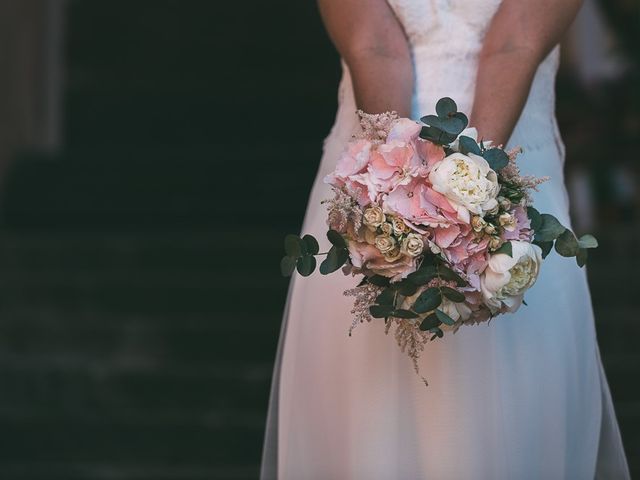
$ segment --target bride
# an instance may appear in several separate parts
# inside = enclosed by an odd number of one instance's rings
[[[341,292],[356,285],[357,278],[344,276],[291,279],[274,375],[261,476],[265,479],[369,480],[414,479],[454,480],[629,479],[629,474],[609,390],[600,359],[585,272],[569,260],[552,254],[545,262],[537,284],[527,295],[527,307],[483,325],[461,328],[456,334],[428,344],[420,360],[422,373],[430,380],[427,388],[415,374],[410,359],[401,353],[392,337],[385,337],[383,321],[357,328],[349,338],[352,301]],[[552,214],[569,227],[568,202],[563,180],[564,149],[554,114],[554,81],[559,59],[558,42],[580,7],[580,0],[329,0],[319,0],[321,13],[328,31],[343,60],[343,76],[339,89],[339,106],[334,127],[325,142],[324,153],[310,198],[302,231],[324,239],[326,212],[320,201],[332,195],[321,179],[333,169],[342,148],[358,127],[357,108],[373,113],[392,110],[413,118],[432,113],[438,98],[453,97],[482,138],[525,149],[520,161],[523,173],[552,177],[535,196],[536,208]]]

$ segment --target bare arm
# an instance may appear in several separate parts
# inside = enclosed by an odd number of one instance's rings
[[[485,38],[481,54],[475,92],[475,101],[471,117],[471,125],[476,127],[483,138],[491,139],[500,144],[506,144],[519,118],[528,96],[535,73],[539,65],[558,42],[571,23],[580,7],[582,0],[503,0],[492,22]]]
[[[401,26],[386,0],[318,0],[323,21],[331,39],[350,69],[357,107],[369,113],[377,113],[394,110],[402,116],[409,116],[413,86],[413,70],[408,42]]]

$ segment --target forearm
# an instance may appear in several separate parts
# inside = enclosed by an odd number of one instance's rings
[[[476,127],[482,137],[504,145],[509,139],[526,103],[535,73],[539,65],[558,42],[574,18],[581,4],[581,0],[503,0],[491,23],[484,40],[478,67],[474,104],[471,116],[471,125]]]
[[[374,54],[365,54],[355,58],[345,59],[350,71],[356,103],[357,107],[368,113],[379,113],[387,111],[396,111],[401,116],[410,117],[411,109],[411,101],[413,89],[413,71],[411,62],[408,57],[396,57]]]
[[[481,57],[476,80],[475,98],[470,120],[470,125],[477,128],[480,137],[488,140],[492,140],[497,144],[505,145],[512,133],[525,105],[538,64],[537,60],[529,52],[516,51],[502,52]]]

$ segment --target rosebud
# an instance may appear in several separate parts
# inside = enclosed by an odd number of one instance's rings
[[[493,235],[496,231],[496,227],[492,224],[487,224],[485,228],[484,227],[484,232],[489,235]]]
[[[479,232],[483,230],[487,225],[487,223],[482,217],[478,216],[473,216],[471,222],[472,227],[475,232]]]
[[[502,239],[498,236],[492,236],[489,241],[489,246],[490,250],[495,250],[499,248],[502,244]]]
[[[373,205],[365,210],[363,214],[363,223],[368,227],[373,230],[380,226],[385,220],[385,215],[383,212],[382,208],[376,205]]]
[[[514,231],[516,227],[516,220],[514,216],[508,213],[504,213],[499,216],[499,222],[500,224],[505,230],[510,231]]]

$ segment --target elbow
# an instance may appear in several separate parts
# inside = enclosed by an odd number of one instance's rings
[[[342,54],[347,64],[355,63],[370,62],[370,61],[395,63],[402,62],[411,63],[411,55],[406,39],[389,41],[378,38],[352,42],[345,50]]]

